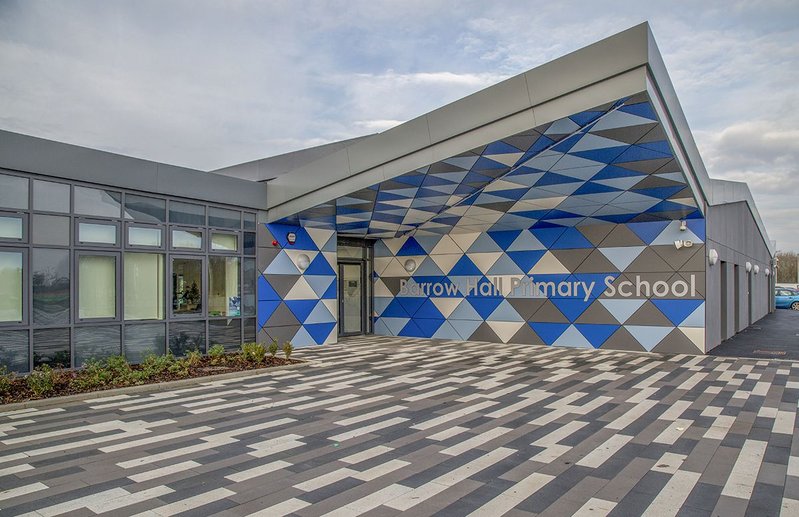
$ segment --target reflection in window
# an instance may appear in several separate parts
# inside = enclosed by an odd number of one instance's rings
[[[173,295],[172,302],[173,314],[177,315],[184,314],[202,314],[202,260],[189,258],[172,258],[172,269]]]
[[[70,328],[59,328],[57,329],[35,329],[33,332],[33,355],[34,368],[44,364],[46,364],[53,368],[69,368],[71,364],[70,341]]]
[[[256,316],[256,261],[252,258],[245,258],[243,263],[242,296],[242,314],[245,316]]]
[[[0,216],[0,238],[7,239],[23,239],[23,222],[21,216]]]
[[[121,210],[121,193],[84,187],[74,186],[74,209],[76,213],[87,215],[105,217],[119,218]]]
[[[170,324],[169,335],[169,351],[176,356],[184,356],[188,351],[197,350],[204,353],[206,351],[205,342],[205,321],[197,321],[195,322],[178,322]]]
[[[53,212],[70,213],[70,186],[66,184],[37,180],[33,180],[33,206],[35,210],[39,210]]]
[[[107,244],[114,245],[117,241],[117,229],[115,225],[88,223],[78,223],[78,239],[80,243],[86,243]]]
[[[253,213],[249,213],[245,212],[243,215],[243,226],[245,230],[254,230],[256,227],[256,215]]]
[[[243,235],[243,251],[245,255],[256,255],[256,233],[246,232]]]
[[[201,205],[171,201],[169,211],[169,218],[171,223],[178,224],[205,226],[206,222],[205,217],[205,207]]]
[[[208,225],[214,227],[237,229],[241,228],[241,215],[239,211],[211,207],[209,210],[209,216]]]
[[[0,251],[0,294],[0,322],[20,322],[23,318],[23,253],[14,251]]]
[[[125,218],[143,222],[166,222],[166,200],[128,194],[125,195]]]
[[[164,257],[160,254],[138,253],[126,253],[124,264],[124,320],[164,319]]]
[[[0,208],[28,209],[28,179],[20,177],[0,174]]]
[[[209,342],[210,346],[217,344],[221,344],[229,351],[234,351],[240,348],[241,342],[241,319],[223,319],[221,320],[209,320]]]
[[[37,214],[32,214],[32,225],[31,238],[34,244],[39,244],[63,246],[68,246],[70,243],[70,218],[65,216],[56,216]]]
[[[161,247],[162,243],[162,230],[159,228],[129,227],[128,230],[128,244],[131,246],[140,246]]]
[[[6,366],[9,371],[23,373],[29,371],[29,339],[28,330],[3,330],[0,334],[0,365]]]
[[[172,247],[175,248],[198,249],[202,249],[202,232],[200,231],[172,230]]]
[[[70,279],[69,250],[34,248],[32,258],[33,310],[33,324],[38,325],[49,325],[70,324]]]
[[[134,364],[142,362],[147,355],[163,355],[165,351],[166,336],[164,323],[146,323],[148,324],[126,325],[124,330],[125,342],[125,354],[126,358],[129,362]]]
[[[79,255],[78,260],[78,314],[80,319],[97,318],[116,318],[116,257],[108,255]]]
[[[75,366],[80,367],[90,360],[100,361],[121,354],[120,326],[116,325],[114,326],[93,326],[75,327],[74,331],[75,337]]]
[[[210,316],[241,316],[241,304],[239,274],[239,257],[210,257],[209,262],[209,288],[208,303]]]
[[[238,250],[238,239],[237,235],[231,234],[212,233],[211,240],[211,248],[215,251],[230,251],[234,252]]]

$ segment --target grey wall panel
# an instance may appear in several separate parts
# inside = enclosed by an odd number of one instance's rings
[[[266,185],[201,171],[154,162],[0,130],[0,168],[40,174],[61,178],[166,195],[171,195],[250,208],[266,208]]]
[[[752,213],[746,201],[708,207],[707,218],[707,248],[716,250],[719,255],[719,264],[707,267],[707,350],[711,349],[749,325],[757,321],[770,312],[773,297],[770,278],[765,275],[765,268],[773,269],[770,252],[761,234],[759,225]],[[725,318],[720,314],[724,303],[722,299],[722,275],[726,276],[727,309]],[[739,298],[737,319],[735,313],[735,265],[737,265]],[[748,274],[745,267],[747,262],[752,263],[752,271]],[[759,266],[759,273],[754,273],[755,265]]]

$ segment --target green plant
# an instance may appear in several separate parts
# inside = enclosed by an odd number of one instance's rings
[[[283,352],[287,361],[290,360],[290,357],[294,349],[294,346],[288,341],[286,341],[283,346]]]
[[[113,374],[102,362],[96,360],[90,359],[83,365],[83,369],[77,373],[76,377],[70,381],[70,387],[80,390],[91,390],[105,385],[111,382]]]
[[[187,377],[190,373],[189,369],[190,365],[188,358],[181,358],[175,360],[169,367],[169,372],[174,374],[180,377]]]
[[[126,385],[134,383],[137,379],[137,376],[125,357],[121,355],[108,357],[105,362],[105,368],[110,375],[109,381],[114,384],[119,385]]]
[[[274,358],[279,350],[279,345],[277,340],[275,339],[274,338],[268,348],[268,351],[272,358]]]
[[[208,354],[211,359],[211,363],[215,365],[220,364],[225,358],[225,350],[223,346],[219,344],[215,344],[209,349]]]
[[[144,359],[140,365],[144,378],[148,379],[153,378],[167,371],[175,359],[171,352],[166,353],[168,354],[162,355],[148,354]]]
[[[55,388],[55,372],[49,365],[41,365],[28,375],[26,381],[28,386],[35,395],[40,397],[51,393]]]
[[[6,366],[2,365],[0,368],[0,395],[4,395],[10,391],[14,375],[13,373],[9,373]]]
[[[266,349],[263,344],[254,342],[252,343],[246,343],[241,346],[242,355],[245,361],[257,364],[261,363],[265,359],[266,353]]]
[[[190,367],[195,367],[199,366],[202,360],[203,354],[199,350],[195,349],[187,352],[185,359]]]

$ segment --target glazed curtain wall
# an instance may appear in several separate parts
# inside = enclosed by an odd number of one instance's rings
[[[335,231],[276,224],[259,224],[257,260],[259,272],[258,283],[258,341],[268,343],[275,338],[281,343],[291,341],[294,346],[305,346],[335,343],[337,339],[337,284],[336,279],[337,243]],[[289,234],[294,234],[295,240],[293,244],[289,244]],[[307,267],[300,269],[307,260]]]
[[[690,219],[686,230],[680,231],[680,221],[659,221],[635,223],[541,228],[527,230],[398,238],[379,241],[375,247],[374,326],[375,334],[500,342],[679,353],[704,353],[705,219]],[[676,241],[691,241],[691,246],[677,249]]]

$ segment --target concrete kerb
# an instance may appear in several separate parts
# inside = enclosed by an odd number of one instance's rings
[[[131,386],[90,392],[79,394],[67,395],[0,405],[0,416],[11,411],[34,408],[44,408],[125,394],[138,394],[170,390],[181,387],[216,382],[222,380],[231,380],[264,375],[277,371],[295,369],[319,365],[317,361],[301,360],[301,362],[293,364],[272,367],[215,374],[199,377]]]

